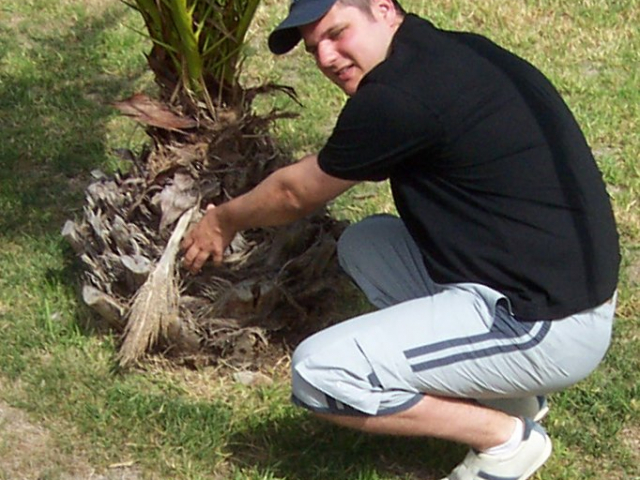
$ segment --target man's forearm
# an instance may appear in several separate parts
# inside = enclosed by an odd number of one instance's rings
[[[287,173],[280,170],[273,173],[252,190],[223,204],[217,206],[217,213],[222,223],[237,232],[251,228],[273,226],[287,224],[305,216],[319,206],[302,200],[296,191],[290,188],[283,176]]]
[[[211,257],[216,264],[222,262],[224,251],[237,232],[251,228],[281,225],[292,222],[310,213],[356,183],[329,176],[320,169],[316,156],[308,156],[298,162],[274,172],[256,187],[250,191],[225,203],[209,208],[205,215],[187,234],[183,240],[182,247],[185,252],[184,265],[195,273]]]
[[[252,190],[232,200],[217,207],[217,213],[222,223],[236,232],[251,228],[281,225],[290,223],[311,213],[348,188],[354,183],[329,177],[318,169],[316,156],[308,156],[297,163],[278,170],[270,175]]]

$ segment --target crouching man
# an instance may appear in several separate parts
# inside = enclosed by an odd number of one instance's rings
[[[274,173],[249,193],[211,209],[183,241],[185,264],[195,272],[210,258],[217,263],[236,232],[249,228],[284,224],[305,216],[359,182],[389,180],[399,216],[374,216],[346,229],[338,244],[339,262],[379,310],[323,330],[304,341],[293,354],[293,402],[337,424],[373,433],[435,437],[464,443],[471,447],[464,461],[448,476],[447,480],[526,479],[544,464],[551,452],[551,440],[538,422],[547,411],[545,394],[566,388],[587,376],[601,361],[610,343],[619,261],[618,238],[608,196],[592,155],[579,126],[553,86],[535,67],[479,35],[440,30],[428,21],[406,12],[392,0],[294,0],[285,20],[269,35],[269,47],[276,55],[288,52],[301,40],[323,74],[350,96],[322,150]]]

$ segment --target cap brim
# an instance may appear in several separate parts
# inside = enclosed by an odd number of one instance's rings
[[[277,26],[268,38],[268,45],[270,50],[275,54],[284,54],[294,48],[301,39],[299,27],[305,25],[315,22],[327,13],[337,0],[295,0],[292,4],[287,18]]]
[[[274,30],[268,38],[268,45],[271,52],[278,55],[287,53],[295,47],[301,39],[301,35],[297,27],[291,27],[289,28]]]

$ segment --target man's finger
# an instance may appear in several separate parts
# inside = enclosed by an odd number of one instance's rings
[[[183,257],[183,264],[186,268],[191,269],[195,260],[200,252],[200,249],[198,248],[194,245],[192,245],[192,246],[188,248]]]
[[[196,256],[190,269],[192,273],[196,273],[199,271],[210,256],[209,252],[201,250]]]
[[[189,249],[194,242],[194,239],[192,235],[192,231],[189,231],[184,237],[181,243],[181,249],[185,251]]]

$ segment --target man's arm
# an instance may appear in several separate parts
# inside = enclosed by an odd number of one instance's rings
[[[204,217],[187,234],[182,243],[184,253],[184,265],[193,272],[197,272],[210,256],[217,265],[222,261],[224,251],[238,231],[252,228],[282,225],[290,223],[307,215],[356,184],[357,182],[339,179],[328,175],[319,168],[317,155],[310,155],[293,164],[275,171],[249,192],[218,206],[208,209]]]

